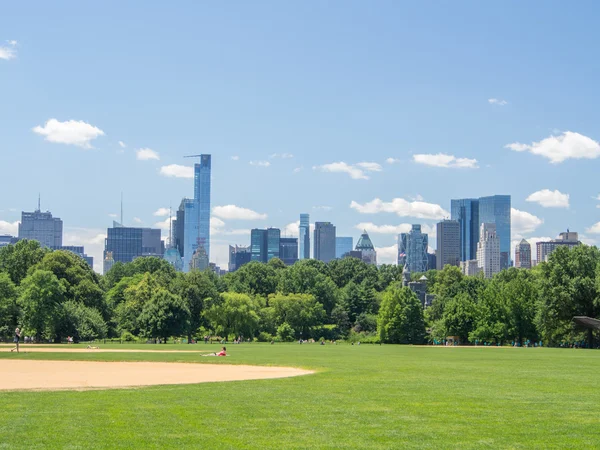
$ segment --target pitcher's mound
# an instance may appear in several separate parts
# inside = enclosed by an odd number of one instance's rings
[[[314,372],[295,368],[213,364],[148,362],[107,362],[61,361],[9,360],[0,360],[0,390],[19,390],[23,389],[46,390],[109,388],[178,384],[192,384],[206,382],[233,381],[290,377],[309,374]]]

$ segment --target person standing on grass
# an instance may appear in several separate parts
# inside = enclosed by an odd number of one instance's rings
[[[20,333],[21,335],[20,330],[18,327],[15,329],[15,333],[13,341],[15,344],[15,348],[11,349],[11,351],[12,353],[15,349],[19,354],[19,347]]]

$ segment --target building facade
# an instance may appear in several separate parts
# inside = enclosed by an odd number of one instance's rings
[[[428,265],[428,234],[421,232],[421,225],[415,224],[409,233],[401,233],[398,237],[398,265],[407,267],[410,272],[426,272]]]
[[[566,232],[560,233],[558,238],[550,241],[544,241],[536,243],[537,255],[537,262],[547,262],[550,255],[554,250],[560,246],[564,246],[573,247],[582,243],[579,240],[577,232],[570,232],[568,229]]]
[[[39,209],[33,212],[22,212],[21,217],[21,221],[18,227],[18,238],[21,239],[35,240],[39,242],[41,246],[52,248],[62,246],[63,232],[63,223],[61,219],[53,217],[50,211],[42,212]]]
[[[361,252],[361,259],[368,264],[377,265],[376,252],[368,234],[365,229],[363,233],[357,243],[355,250]]]
[[[474,260],[461,261],[460,264],[460,269],[464,276],[472,276],[477,275],[480,271],[480,269],[478,265],[478,261],[476,259]]]
[[[229,263],[228,268],[229,272],[233,272],[237,270],[245,264],[251,261],[251,246],[233,246],[229,245]]]
[[[336,258],[336,228],[331,222],[315,222],[314,239],[314,258],[327,263]]]
[[[127,263],[138,257],[151,256],[162,258],[164,253],[164,241],[161,240],[161,229],[156,229],[133,227],[124,227],[117,222],[113,222],[113,227],[107,229],[107,237],[105,240],[105,249],[104,253],[105,259],[109,252],[114,262],[120,262]]]
[[[511,242],[511,199],[510,195],[496,195],[488,197],[483,197],[479,198],[479,219],[480,223],[494,223],[496,228],[496,236],[498,237],[500,246],[500,268],[503,269],[510,267]]]
[[[531,245],[524,239],[522,239],[519,244],[516,245],[515,252],[515,267],[518,268],[530,269],[532,266],[531,249]]]
[[[251,229],[251,261],[256,261],[265,263],[274,258],[280,258],[280,229],[274,228],[269,228],[267,229]]]
[[[480,229],[480,239],[478,245],[477,262],[479,270],[484,274],[485,278],[492,278],[493,276],[501,271],[500,241],[496,231],[496,225],[493,223],[482,223]]]
[[[353,249],[353,237],[336,237],[336,258],[338,259],[342,258],[347,253],[351,252]]]
[[[173,246],[177,249],[179,253],[182,258],[184,257],[185,249],[184,243],[185,229],[185,198],[181,202],[179,207],[176,212],[176,218],[172,221],[173,235]]]
[[[457,199],[451,201],[451,220],[455,221],[459,223],[459,234],[460,256],[460,261],[474,260],[477,256],[477,246],[479,239],[479,201],[476,199]]]
[[[198,254],[203,256],[205,254],[210,260],[210,216],[211,194],[211,155],[203,154],[200,157],[200,162],[194,165],[194,199],[184,199],[183,203],[184,209],[184,234],[183,238],[184,244],[184,250],[183,254],[184,264],[184,271],[188,271],[191,267],[191,258],[199,247],[203,247],[205,251]]]
[[[298,259],[298,252],[299,248],[298,243],[298,238],[280,238],[279,258],[283,261],[285,265],[290,266],[294,264]]]
[[[444,220],[436,224],[437,236],[436,266],[434,267],[438,270],[442,270],[446,265],[457,266],[458,268],[461,259],[460,230],[460,225],[458,221],[454,220]]]
[[[0,248],[11,244],[16,244],[17,241],[18,243],[18,238],[10,235],[0,235]]]
[[[310,218],[309,214],[304,213],[300,214],[299,237],[299,259],[310,259]]]

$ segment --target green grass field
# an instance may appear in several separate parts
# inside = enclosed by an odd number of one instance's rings
[[[401,346],[341,345],[245,344],[227,346],[232,356],[226,359],[201,358],[194,354],[156,353],[11,354],[2,348],[0,358],[54,359],[120,361],[166,361],[295,366],[317,370],[317,374],[285,379],[150,387],[146,388],[84,391],[28,392],[0,392],[0,448],[195,448],[218,449],[260,448],[279,449],[323,448],[589,448],[598,447],[600,440],[600,352],[594,351],[558,349],[492,348],[432,348]],[[118,348],[200,350],[215,349],[217,344],[210,346],[161,345],[112,346]]]

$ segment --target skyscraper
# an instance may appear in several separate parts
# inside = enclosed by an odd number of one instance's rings
[[[251,261],[251,247],[237,246],[233,246],[229,245],[229,264],[228,268],[229,272],[233,272],[237,270],[245,264]]]
[[[480,223],[494,223],[496,227],[496,234],[499,240],[500,246],[500,265],[501,269],[507,269],[510,265],[511,241],[511,199],[510,195],[495,195],[488,197],[483,197],[479,198],[479,219]]]
[[[274,258],[280,258],[280,229],[274,228],[269,228],[267,229],[251,229],[251,261],[257,261],[265,263]]]
[[[409,233],[401,233],[398,238],[398,265],[407,266],[410,272],[427,272],[428,260],[427,254],[428,246],[428,234],[421,232],[421,225],[415,223]]]
[[[531,245],[524,239],[522,239],[519,244],[516,245],[515,252],[515,268],[521,268],[529,269],[532,267],[531,258]]]
[[[537,259],[538,263],[547,262],[550,255],[554,250],[560,246],[564,246],[573,247],[581,244],[578,238],[578,233],[568,231],[559,234],[559,238],[544,242],[536,242],[537,255]]]
[[[191,259],[199,246],[204,247],[201,260],[210,258],[210,215],[211,173],[211,155],[203,154],[199,156],[201,162],[194,165],[194,199],[184,199],[183,203],[184,209],[184,252],[183,256],[184,260],[184,271],[189,271],[190,267]]]
[[[38,209],[33,212],[22,212],[21,221],[18,227],[18,239],[24,239],[35,240],[39,242],[41,246],[52,248],[62,246],[63,230],[63,221],[59,218],[54,218],[49,211],[43,212],[40,210],[38,204]]]
[[[353,237],[336,237],[336,258],[339,259],[343,257],[347,253],[351,252],[353,249]]]
[[[298,259],[298,238],[280,238],[280,243],[279,258],[283,261],[285,265],[293,265]]]
[[[107,237],[105,241],[105,245],[104,258],[110,253],[114,262],[130,262],[137,257],[148,256],[162,257],[164,253],[164,243],[161,239],[161,229],[156,229],[133,227],[124,227],[117,222],[113,222],[113,227],[107,229]]]
[[[183,258],[185,251],[184,243],[185,227],[185,203],[186,199],[183,199],[181,202],[179,207],[176,212],[176,219],[172,221],[173,237],[173,246],[178,250],[181,257]]]
[[[451,219],[459,223],[460,260],[461,261],[476,260],[477,252],[477,244],[479,240],[479,228],[480,224],[479,217],[479,201],[476,199],[460,199],[456,200],[451,200]]]
[[[501,271],[501,262],[500,241],[496,231],[496,224],[492,223],[482,223],[480,229],[480,238],[478,243],[477,258],[477,265],[480,271],[484,273],[485,278],[492,278],[493,276]]]
[[[452,220],[444,220],[436,224],[437,234],[436,270],[442,270],[446,265],[459,266],[460,258],[460,225],[458,221]]]
[[[305,213],[300,214],[299,237],[299,259],[310,259],[310,221],[309,214]]]
[[[336,254],[336,227],[329,222],[315,222],[314,239],[314,258],[327,263],[335,258]]]
[[[358,241],[356,247],[356,251],[361,251],[361,259],[368,264],[377,265],[376,251],[370,238],[366,230],[365,229]]]

